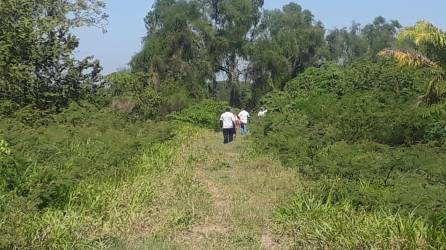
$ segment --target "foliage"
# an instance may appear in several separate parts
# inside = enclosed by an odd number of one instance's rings
[[[427,85],[425,94],[420,97],[425,104],[430,105],[440,102],[446,95],[445,79],[446,55],[446,36],[445,32],[426,21],[419,21],[414,27],[407,27],[397,36],[402,48],[392,49],[383,49],[378,55],[382,57],[389,57],[393,58],[401,65],[408,65],[414,67],[426,67],[431,69],[431,74],[433,77]]]
[[[365,57],[368,58],[374,58],[378,52],[385,48],[392,46],[394,44],[397,33],[401,26],[398,21],[394,20],[387,22],[385,18],[379,16],[374,19],[373,22],[364,26],[354,22],[350,28],[335,29],[329,32],[326,37],[328,50],[327,56],[329,60],[333,60],[342,64],[351,62],[356,59]]]
[[[134,73],[127,71],[118,71],[120,72],[115,72],[106,76],[106,81],[108,89],[109,94],[113,97],[122,97],[131,96],[136,93],[143,90],[150,85],[149,78],[148,74],[138,73]]]
[[[330,64],[324,65],[318,68],[309,68],[305,73],[294,79],[288,82],[285,88],[287,92],[295,94],[314,91],[325,93],[335,94],[341,96],[348,94],[354,94],[359,91],[376,90],[384,90],[383,96],[387,93],[394,95],[401,99],[409,101],[412,96],[416,96],[416,93],[421,93],[422,86],[418,83],[424,78],[429,77],[424,71],[414,71],[408,67],[398,67],[391,62],[387,61],[372,63],[366,60],[361,60],[346,66],[342,66]]]
[[[227,106],[227,104],[223,102],[218,102],[207,100],[209,101],[203,101],[194,105],[178,113],[175,113],[169,116],[175,120],[185,122],[207,128],[218,130],[219,128],[219,118],[220,114],[224,111]]]
[[[209,35],[209,28],[203,18],[203,14],[199,11],[199,7],[195,2],[179,1],[172,1],[160,0],[155,3],[153,9],[147,15],[145,19],[147,34],[142,51],[135,55],[131,62],[132,71],[148,73],[152,84],[157,89],[167,81],[174,81],[185,85],[184,88],[188,91],[188,95],[195,97],[202,97],[203,89],[207,91],[206,80],[211,78],[212,69],[206,53],[207,39]]]
[[[107,92],[112,100],[112,107],[121,112],[128,113],[129,117],[133,119],[146,120],[150,119],[153,120],[161,119],[169,113],[179,111],[189,106],[199,98],[190,95],[190,90],[186,89],[187,86],[183,86],[173,79],[165,79],[160,86],[156,86],[148,73],[140,72],[116,72],[107,76],[107,80],[108,88]],[[200,91],[196,89],[196,94]]]
[[[405,216],[412,212],[434,224],[442,224],[446,204],[442,194],[446,185],[442,180],[446,172],[442,162],[446,155],[440,152],[444,151],[446,117],[441,104],[429,107],[418,107],[416,97],[424,87],[425,71],[402,68],[390,62],[375,63],[364,61],[359,61],[346,66],[329,65],[318,68],[310,68],[303,74],[288,83],[285,92],[272,93],[263,99],[263,104],[271,111],[266,118],[260,120],[253,128],[253,134],[258,147],[262,150],[277,155],[285,165],[296,168],[311,182],[321,184],[333,181],[336,185],[330,192],[337,200],[349,202],[355,210],[377,211],[382,208],[398,211]],[[319,184],[312,191],[315,196],[326,194],[327,190]]]
[[[280,90],[288,80],[295,77],[307,67],[315,64],[320,58],[320,51],[324,44],[324,30],[321,23],[315,21],[312,13],[308,10],[303,10],[297,3],[291,3],[286,5],[280,10],[265,11],[260,24],[256,31],[256,38],[250,49],[250,58],[255,75],[253,75],[254,80],[254,88],[259,88],[271,81],[273,85],[267,87]]]
[[[417,52],[403,51],[397,51],[388,49],[384,49],[378,53],[379,56],[384,57],[390,57],[395,58],[397,62],[399,62],[401,66],[413,66],[411,67],[429,66],[435,68],[439,67],[439,65],[435,62],[426,57],[422,54]]]
[[[112,214],[106,214],[107,207],[111,206],[117,190],[131,182],[132,176],[136,175],[140,166],[139,155],[153,147],[153,158],[157,157],[155,145],[169,140],[174,136],[173,125],[169,123],[136,122],[132,123],[113,112],[84,104],[82,108],[73,103],[69,109],[65,109],[63,113],[50,116],[49,124],[32,127],[15,118],[3,118],[0,123],[1,144],[0,159],[0,176],[2,176],[0,184],[0,225],[0,248],[28,247],[37,248],[61,248],[66,244],[80,244],[90,239],[99,240],[98,236],[89,235],[85,238],[76,234],[89,230],[92,221],[96,224]],[[150,195],[144,188],[139,195]],[[160,163],[150,168],[161,168]],[[117,222],[117,218],[110,217],[111,220]],[[132,195],[138,195],[136,189]],[[127,214],[130,210],[121,210]]]
[[[233,106],[240,106],[240,80],[243,76],[246,70],[246,62],[248,58],[248,53],[246,49],[254,38],[254,30],[257,26],[262,15],[261,10],[265,0],[239,0],[233,1],[211,0],[199,0],[198,2],[203,3],[206,11],[205,16],[210,20],[209,24],[213,27],[213,34],[210,45],[209,50],[212,59],[211,64],[216,65],[213,73],[223,73],[226,78],[227,84],[230,89],[230,94],[229,103]]]
[[[327,56],[329,60],[334,61],[341,63],[349,63],[355,59],[363,57],[367,52],[367,42],[361,34],[361,25],[358,23],[353,23],[350,27],[346,27],[339,29],[337,28],[329,31],[326,37],[327,45]]]
[[[426,21],[419,21],[415,26],[411,27],[404,28],[402,32],[397,36],[401,40],[409,40],[414,41],[415,45],[420,46],[431,46],[439,48],[443,48],[446,47],[446,34],[440,29],[436,27],[432,24]]]
[[[233,1],[211,0],[195,0],[191,1],[175,0],[157,0],[145,19],[147,33],[143,48],[132,60],[130,64],[133,72],[144,72],[150,74],[150,80],[157,90],[166,80],[175,82],[180,86],[184,86],[190,96],[202,98],[222,96],[221,90],[228,93],[228,100],[231,106],[249,105],[257,105],[262,97],[270,91],[282,90],[287,82],[300,74],[308,67],[320,65],[327,61],[335,61],[341,64],[363,57],[374,58],[380,50],[393,45],[397,33],[401,26],[396,20],[387,21],[382,17],[378,17],[370,24],[363,26],[355,23],[351,28],[336,29],[327,33],[322,23],[316,20],[311,12],[294,3],[287,4],[281,9],[262,11],[264,0],[241,0]],[[246,100],[246,89],[243,89],[243,82],[251,84],[250,101]],[[221,82],[225,83],[225,88],[220,88]]]
[[[365,25],[361,32],[366,39],[367,43],[367,52],[370,56],[374,57],[378,52],[387,47],[391,45],[395,40],[395,38],[400,28],[402,28],[401,24],[398,21],[394,20],[387,22],[385,18],[381,16],[377,16],[371,24]]]
[[[79,61],[74,58],[73,54],[79,43],[78,39],[69,32],[71,28],[86,25],[101,25],[107,16],[103,13],[104,3],[100,1],[82,1],[78,0],[68,1],[47,0],[43,1],[20,0],[5,0],[0,3],[0,54],[0,100],[7,100],[22,106],[31,105],[41,109],[66,107],[71,100],[78,100],[96,87],[100,80],[99,74],[101,69],[98,62],[89,57]]]
[[[445,49],[446,45],[446,35],[443,31],[427,21],[420,21],[414,26],[404,28],[401,33],[398,34],[398,41],[403,45],[403,50],[386,50],[382,51],[382,56],[394,56],[402,65],[406,64],[418,66],[423,65],[434,67],[442,66],[446,65]],[[393,55],[389,53],[393,51]]]
[[[422,21],[397,33],[402,26],[396,21],[387,22],[382,16],[364,26],[354,23],[351,28],[336,29],[327,33],[322,23],[315,20],[311,12],[294,3],[287,4],[280,10],[262,10],[264,0],[157,0],[145,19],[147,32],[142,50],[132,58],[129,71],[114,72],[102,80],[100,63],[89,57],[78,61],[73,54],[80,42],[70,31],[74,28],[89,25],[104,27],[107,17],[104,13],[105,3],[100,0],[2,0],[0,4],[0,221],[0,249],[30,248],[34,249],[107,248],[118,245],[135,230],[147,231],[154,213],[170,212],[174,218],[166,224],[174,230],[188,228],[196,217],[194,205],[184,201],[200,189],[189,167],[197,156],[191,153],[188,159],[179,159],[187,168],[175,170],[166,183],[160,176],[173,162],[178,143],[197,131],[195,126],[218,130],[218,117],[228,104],[207,99],[223,97],[232,105],[256,107],[259,103],[269,108],[269,115],[253,123],[252,132],[255,148],[252,153],[274,154],[287,166],[298,169],[307,187],[291,202],[277,211],[276,218],[295,239],[297,249],[311,245],[317,248],[442,248],[446,239],[445,155],[446,129],[445,95],[446,38],[443,31],[426,21]],[[164,200],[163,188],[170,188],[171,196]],[[183,208],[176,212],[175,202],[183,202]],[[376,55],[396,60],[377,60]],[[152,206],[155,199],[162,205]]]
[[[293,237],[295,243],[294,248],[310,248],[352,249],[441,249],[446,241],[446,231],[431,225],[423,219],[412,214],[406,215],[389,211],[384,209],[371,212],[356,209],[353,205],[347,202],[334,202],[330,200],[324,201],[312,195],[310,190],[301,190],[290,203],[280,208],[275,215],[276,221],[283,225],[283,231]]]

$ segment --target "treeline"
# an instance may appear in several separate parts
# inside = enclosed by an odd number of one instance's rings
[[[227,100],[234,106],[256,106],[264,94],[274,90],[281,90],[287,82],[303,72],[307,67],[321,65],[329,61],[347,63],[357,58],[375,58],[377,53],[384,48],[391,47],[395,40],[395,36],[401,26],[396,20],[388,22],[382,17],[377,17],[373,23],[362,26],[354,23],[350,28],[326,30],[321,22],[317,21],[311,12],[294,3],[287,4],[282,9],[270,10],[263,10],[263,1],[250,0],[234,1],[207,0],[181,1],[161,0],[155,3],[152,10],[148,13],[145,19],[147,30],[142,49],[130,62],[131,72],[143,72],[148,75],[155,89],[170,89],[175,88],[189,97],[200,98],[215,98]]]
[[[446,55],[440,48],[445,44],[438,32],[429,38],[437,44],[426,43],[419,47],[420,38],[411,39],[412,35],[407,31],[404,39],[396,39],[396,35],[404,28],[395,20],[388,21],[378,16],[372,23],[364,25],[353,23],[351,27],[331,30],[327,30],[322,23],[316,20],[311,12],[294,3],[286,4],[282,9],[268,10],[263,9],[263,1],[251,0],[228,1],[214,0],[200,0],[186,1],[162,0],[156,1],[144,20],[147,30],[141,51],[135,55],[129,63],[130,67],[127,71],[116,72],[103,79],[99,62],[90,57],[79,61],[72,55],[80,41],[70,32],[72,28],[88,25],[104,27],[107,20],[104,1],[67,1],[49,0],[40,2],[8,0],[0,4],[1,28],[0,39],[0,87],[1,113],[7,114],[24,107],[40,110],[59,112],[73,101],[87,100],[109,105],[143,119],[157,119],[175,111],[179,111],[199,100],[208,99],[227,101],[233,106],[256,107],[264,95],[270,92],[283,90],[287,82],[298,76],[309,67],[319,67],[328,63],[346,65],[358,59],[378,61],[387,55],[410,62],[422,62],[422,66],[441,66],[432,68],[442,69]],[[412,29],[423,29],[427,32],[438,29],[427,22],[423,22]],[[433,73],[439,82],[443,77],[440,69]],[[442,91],[434,84],[429,91],[436,90],[439,98]]]

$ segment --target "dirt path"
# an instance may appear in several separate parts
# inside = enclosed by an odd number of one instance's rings
[[[208,194],[209,207],[200,219],[191,226],[189,230],[185,230],[174,237],[178,246],[187,249],[286,249],[290,247],[288,239],[274,234],[274,225],[271,220],[274,210],[286,196],[292,193],[298,182],[294,171],[286,169],[277,162],[266,157],[255,156],[246,149],[249,144],[244,138],[240,138],[234,143],[230,145],[222,145],[220,134],[206,132],[193,140],[183,151],[190,155],[186,157],[192,169],[194,177]]]
[[[272,220],[274,211],[278,205],[296,190],[298,181],[295,171],[282,167],[279,162],[267,157],[262,157],[249,151],[249,140],[239,137],[236,142],[230,145],[222,145],[222,135],[205,130],[199,130],[187,137],[186,142],[182,144],[177,152],[171,170],[159,176],[154,200],[150,210],[152,215],[140,222],[136,222],[139,232],[126,248],[137,249],[290,249],[290,241],[287,237],[275,234],[276,230]]]

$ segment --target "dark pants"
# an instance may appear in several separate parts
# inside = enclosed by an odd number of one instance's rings
[[[227,144],[233,141],[233,128],[229,128],[227,129],[223,129],[224,143],[225,144]]]

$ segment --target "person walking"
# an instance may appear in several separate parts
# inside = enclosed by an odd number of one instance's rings
[[[234,114],[230,112],[231,110],[230,108],[226,108],[225,112],[221,115],[220,120],[220,125],[223,131],[224,143],[225,144],[231,143],[233,141],[235,125],[235,118]]]
[[[238,116],[240,119],[240,133],[243,135],[247,135],[248,133],[248,124],[250,116],[249,112],[247,112],[244,108],[238,115]]]

